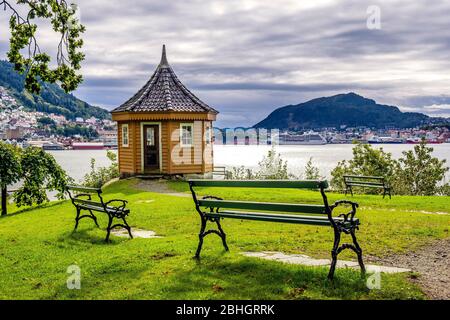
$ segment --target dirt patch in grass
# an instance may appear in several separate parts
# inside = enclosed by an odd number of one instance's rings
[[[400,267],[408,268],[420,274],[418,276],[413,274],[411,279],[419,284],[430,299],[440,300],[443,299],[447,300],[450,299],[450,238],[448,239],[440,240],[432,244],[422,248],[414,252],[410,252],[402,255],[395,255],[382,258],[372,257],[367,257],[367,261]]]
[[[159,252],[151,256],[151,259],[156,260],[160,260],[170,258],[177,256],[175,253],[165,253]]]
[[[140,190],[152,192],[165,194],[180,197],[191,197],[191,195],[186,193],[177,192],[171,189],[167,181],[163,180],[139,180],[136,185],[136,188]]]

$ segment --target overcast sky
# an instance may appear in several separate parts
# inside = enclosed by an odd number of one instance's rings
[[[325,0],[291,0],[262,1],[258,0],[188,1],[147,0],[131,1],[99,0],[74,0],[81,9],[81,21],[87,28],[84,38],[86,58],[82,71],[86,80],[74,94],[90,103],[110,109],[121,104],[135,93],[150,78],[160,59],[162,43],[167,45],[169,61],[181,81],[205,102],[220,111],[218,126],[252,125],[266,117],[276,107],[303,102],[313,98],[348,92],[355,92],[384,104],[396,105],[407,111],[418,111],[437,116],[450,116],[450,1],[426,0],[405,1]],[[5,12],[0,11],[0,58],[4,58],[7,46],[8,28]],[[378,5],[381,15],[381,29],[367,28],[368,6]],[[43,29],[41,41],[43,47],[53,50],[57,43],[48,30]]]

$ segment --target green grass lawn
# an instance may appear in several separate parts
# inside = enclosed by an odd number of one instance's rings
[[[196,248],[200,221],[193,205],[192,199],[139,191],[135,187],[136,180],[125,180],[104,188],[107,199],[120,198],[130,201],[131,214],[128,220],[132,227],[155,231],[163,238],[153,239],[127,239],[112,237],[112,244],[104,244],[106,216],[99,214],[101,229],[96,228],[92,220],[82,220],[78,232],[72,233],[75,211],[70,202],[56,202],[40,208],[22,210],[12,207],[10,215],[0,219],[0,299],[7,299],[395,299],[424,299],[421,289],[410,281],[410,274],[382,275],[381,290],[368,290],[358,271],[337,269],[335,281],[331,283],[326,279],[328,268],[305,267],[241,256],[242,251],[280,251],[288,253],[303,253],[316,258],[329,258],[333,237],[331,228],[233,220],[224,220],[223,224],[231,252],[224,253],[219,237],[213,235],[206,238],[200,263],[192,258]],[[381,256],[414,250],[437,239],[449,237],[450,215],[428,214],[432,212],[449,212],[449,197],[398,197],[382,200],[380,196],[355,196],[354,200],[362,205],[357,215],[363,224],[358,236],[365,255]],[[215,188],[199,190],[200,194],[216,195],[229,199],[320,203],[321,199],[317,192],[289,190],[248,190]],[[67,290],[67,269],[71,264],[81,267],[81,290]],[[171,187],[178,192],[187,192],[186,183],[170,183]],[[344,195],[330,194],[330,200],[342,199]],[[352,254],[346,253],[342,258],[354,258]]]

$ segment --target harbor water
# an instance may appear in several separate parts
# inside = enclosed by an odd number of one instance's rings
[[[305,166],[309,159],[312,158],[313,162],[320,170],[322,176],[329,178],[331,172],[339,161],[352,159],[352,144],[329,144],[315,146],[307,145],[285,146],[277,146],[276,150],[281,154],[282,158],[288,162],[288,168],[289,172],[297,176],[301,176]],[[90,171],[90,158],[96,159],[96,166],[109,166],[109,161],[104,150],[66,150],[64,151],[49,151],[68,174],[78,182],[82,180],[85,174]],[[256,168],[258,164],[271,148],[270,146],[224,146],[218,145],[214,147],[214,160],[216,166],[224,166],[228,167],[239,166],[244,166],[250,168]],[[386,144],[384,145],[374,145],[375,148],[382,148],[386,151],[392,153],[393,157],[397,159],[402,156],[402,152],[413,149],[415,145],[403,144]],[[434,149],[434,156],[440,159],[446,159],[449,167],[450,165],[450,143],[444,144],[431,145]]]

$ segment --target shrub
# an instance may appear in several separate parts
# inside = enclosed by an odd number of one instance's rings
[[[347,175],[380,176],[385,178],[391,184],[398,166],[398,163],[393,159],[391,153],[384,152],[383,148],[377,149],[373,148],[371,145],[365,144],[357,143],[353,149],[353,159],[346,161],[345,160],[338,163],[337,167],[331,173],[332,177],[331,184],[334,189],[341,190],[345,188],[343,176]],[[373,190],[370,192],[377,192],[377,190]]]
[[[117,155],[113,152],[108,150],[107,152],[107,156],[111,163],[110,167],[105,167],[95,168],[95,162],[96,162],[94,158],[91,159],[91,169],[90,173],[89,173],[84,176],[84,180],[82,184],[87,187],[100,188],[105,184],[110,181],[120,176],[117,159]]]
[[[252,170],[244,167],[245,166],[240,166],[242,167],[232,167],[231,170],[227,171],[226,174],[226,179],[235,180],[250,180],[255,179],[255,176]]]
[[[236,180],[250,180],[254,179],[259,180],[285,180],[294,177],[293,175],[288,175],[287,162],[282,159],[280,154],[276,153],[275,147],[273,145],[271,149],[267,154],[258,164],[258,169],[254,171],[251,169],[243,167],[245,166],[237,167],[232,167],[231,170],[227,171],[226,176],[227,179]]]
[[[353,159],[348,161],[342,161],[338,163],[337,167],[333,169],[331,184],[335,190],[341,190],[345,188],[343,180],[343,175],[349,175],[381,176],[386,179],[393,189],[394,193],[405,195],[445,195],[450,193],[450,185],[442,183],[446,173],[450,170],[445,165],[446,161],[438,159],[432,156],[433,148],[427,146],[424,140],[419,145],[415,146],[413,151],[403,151],[403,157],[397,160],[393,159],[390,153],[384,152],[383,148],[375,149],[368,145],[357,144],[353,149]],[[368,189],[369,192],[377,192],[377,190],[372,190]]]
[[[320,174],[319,168],[314,165],[313,163],[312,156],[307,163],[305,169],[305,171],[304,176],[306,180],[319,180],[323,178]]]
[[[258,179],[279,180],[284,180],[290,178],[287,167],[288,167],[287,162],[282,159],[280,154],[277,153],[274,146],[272,146],[271,150],[269,150],[266,156],[259,162],[258,166],[258,170],[255,175]]]
[[[440,160],[432,156],[433,148],[427,146],[425,141],[423,141],[418,145],[416,145],[412,151],[403,151],[403,157],[398,160],[399,165],[398,166],[395,179],[393,182],[394,189],[397,194],[414,195],[426,195],[446,194],[448,191],[449,185],[440,183],[444,180],[446,174],[449,170],[449,168],[445,166],[446,160]]]

